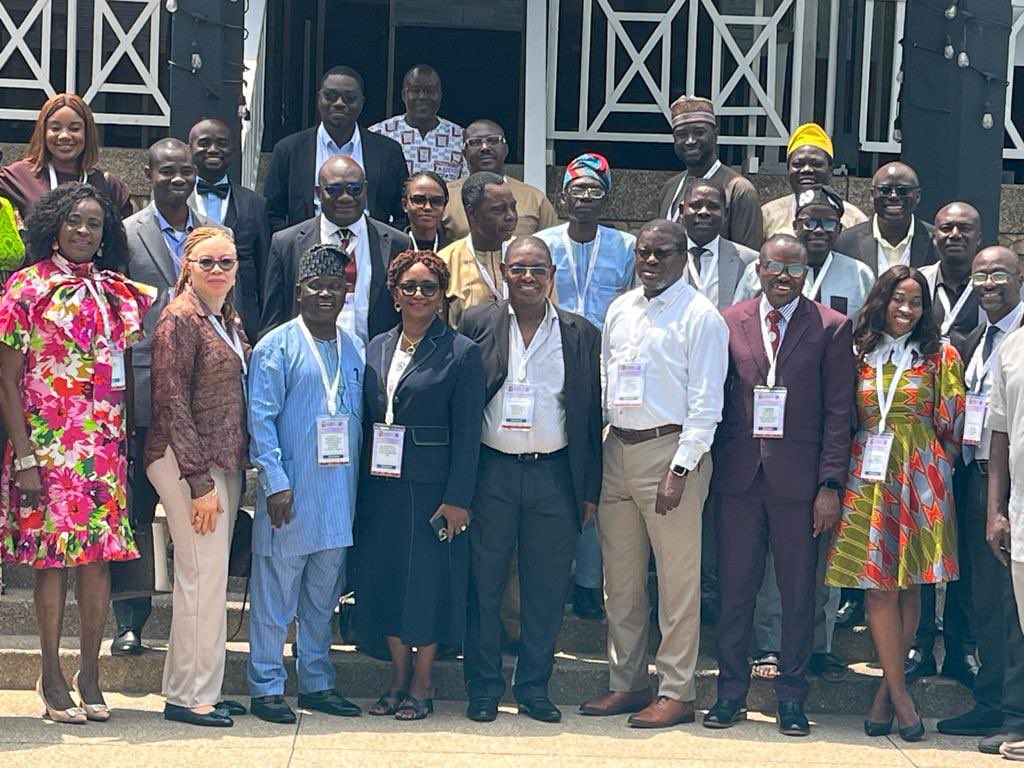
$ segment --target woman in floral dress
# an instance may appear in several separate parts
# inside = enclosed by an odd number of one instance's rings
[[[883,671],[883,679],[863,727],[870,736],[888,735],[896,718],[901,738],[916,742],[925,730],[905,684],[904,663],[917,628],[920,611],[920,585],[952,581],[958,579],[957,541],[951,470],[960,451],[965,402],[962,361],[953,346],[941,338],[933,317],[927,281],[916,269],[897,265],[880,276],[860,315],[854,337],[858,362],[858,425],[851,452],[850,473],[842,504],[842,515],[829,555],[826,584],[866,590],[868,622]]]
[[[0,411],[10,437],[0,476],[0,554],[5,562],[31,564],[36,570],[34,598],[42,651],[42,674],[37,688],[50,718],[64,723],[110,718],[99,685],[98,655],[108,610],[110,585],[108,562],[138,558],[127,515],[126,380],[128,347],[142,338],[142,317],[155,299],[156,289],[132,282],[117,273],[126,257],[125,235],[118,212],[104,196],[88,184],[64,184],[42,198],[27,221],[30,266],[12,275],[0,300]],[[77,597],[81,626],[81,667],[73,682],[80,707],[73,701],[59,663],[59,647],[69,568],[77,568]]]

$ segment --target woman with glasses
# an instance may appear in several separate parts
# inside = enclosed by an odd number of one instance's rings
[[[402,206],[410,225],[405,230],[412,240],[413,250],[431,251],[435,253],[452,242],[445,232],[442,223],[444,211],[449,199],[447,184],[441,176],[431,171],[418,171],[408,178],[405,184],[402,200]]]
[[[156,327],[152,349],[152,414],[145,447],[145,470],[164,507],[174,548],[174,584],[172,621],[163,678],[164,719],[197,725],[224,727],[233,725],[229,711],[245,712],[237,703],[220,701],[225,661],[228,560],[232,531],[240,497],[243,470],[249,466],[245,395],[245,377],[250,349],[233,302],[233,288],[237,274],[236,248],[229,232],[220,228],[198,227],[191,232],[185,242],[182,270],[175,288],[175,297],[164,309]]]
[[[865,590],[868,622],[884,675],[863,727],[869,736],[888,735],[897,721],[900,737],[907,741],[921,740],[925,729],[905,683],[904,664],[919,622],[921,585],[947,582],[958,579],[956,523],[953,502],[952,468],[959,454],[966,403],[962,361],[953,346],[941,339],[933,317],[927,281],[917,270],[900,264],[883,273],[869,295],[854,332],[855,352],[858,358],[858,420],[850,460],[850,472],[842,502],[842,516],[829,552],[826,584]]]
[[[407,721],[421,719],[433,711],[433,665],[438,643],[459,644],[464,639],[467,610],[469,545],[466,533],[470,524],[469,507],[474,494],[485,396],[484,372],[478,346],[450,329],[439,314],[448,285],[448,268],[433,252],[405,251],[391,261],[387,281],[402,317],[398,327],[373,339],[367,348],[364,390],[364,472],[359,492],[356,529],[357,623],[364,636],[386,636],[391,655],[391,678],[387,690],[368,712]]]

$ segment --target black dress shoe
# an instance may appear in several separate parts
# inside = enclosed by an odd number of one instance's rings
[[[704,727],[715,729],[721,729],[728,728],[746,717],[747,710],[744,702],[739,700],[719,699],[703,718]]]
[[[865,615],[863,601],[857,599],[849,598],[842,601],[838,609],[835,625],[838,627],[848,628],[864,623]]]
[[[112,655],[118,656],[139,655],[149,649],[141,643],[141,638],[132,629],[122,629],[113,640],[111,646],[111,651]]]
[[[348,700],[336,690],[330,689],[314,693],[298,694],[298,707],[310,709],[337,716],[354,717],[361,715],[361,710],[359,706]]]
[[[164,720],[179,722],[194,725],[212,727],[230,727],[234,724],[232,719],[225,710],[213,709],[210,713],[200,714],[194,712],[189,708],[166,703],[164,710]]]
[[[996,732],[980,740],[978,744],[979,751],[986,754],[1000,754],[1000,747],[1005,743],[1010,743],[1024,741],[1024,732],[1016,728],[1006,729],[1001,728]]]
[[[803,704],[799,702],[787,701],[780,701],[778,705],[778,726],[781,733],[788,736],[807,736],[810,732],[810,725],[804,711]]]
[[[1003,723],[1004,717],[1000,711],[989,708],[976,707],[961,715],[939,721],[936,726],[939,733],[947,735],[966,736],[988,736],[999,730]],[[997,748],[993,754],[998,754]]]
[[[251,697],[251,713],[264,721],[280,724],[292,724],[296,722],[296,715],[281,695],[269,695],[268,696],[256,697]]]
[[[243,716],[249,713],[248,712],[247,708],[238,701],[230,700],[223,700],[214,705],[217,709],[226,711],[230,716]]]
[[[468,719],[477,722],[492,722],[497,718],[498,708],[498,699],[487,697],[477,697],[471,699],[468,704],[466,714]]]
[[[550,723],[555,723],[560,722],[562,715],[561,711],[546,697],[538,697],[533,699],[518,702],[518,710],[520,714],[524,714],[533,719],[541,722]]]
[[[604,617],[604,611],[599,594],[600,590],[593,588],[588,588],[576,585],[574,590],[573,605],[573,611],[580,618],[590,620],[598,620]]]
[[[975,653],[971,652],[958,659],[953,659],[947,656],[943,664],[940,674],[945,677],[957,680],[967,687],[973,689],[974,683],[980,668],[980,664]]]
[[[912,647],[905,662],[904,668],[906,681],[908,684],[922,677],[937,675],[937,668],[934,656],[931,652],[924,654],[920,649]]]

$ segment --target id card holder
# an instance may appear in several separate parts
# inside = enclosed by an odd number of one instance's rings
[[[860,475],[862,479],[873,482],[882,482],[886,481],[889,460],[894,438],[893,432],[885,432],[881,434],[872,434],[868,436],[863,455]]]
[[[349,425],[347,417],[338,417],[322,416],[317,418],[317,449],[318,465],[323,466],[344,465],[350,463],[349,448]]]
[[[753,392],[753,437],[760,438],[781,439],[784,435],[784,422],[787,391],[786,387],[776,387],[756,386]]]
[[[505,389],[501,425],[501,429],[527,431],[532,429],[535,400],[535,393],[531,384],[508,384]]]
[[[401,476],[405,426],[390,426],[378,423],[373,425],[373,436],[371,457],[370,474],[374,476],[396,478]]]
[[[612,404],[616,407],[639,407],[643,405],[644,397],[646,361],[619,363],[617,384]]]
[[[976,446],[980,444],[982,438],[987,407],[986,398],[980,395],[968,394],[966,399],[964,429],[962,442],[966,445]]]
[[[115,390],[124,390],[126,387],[126,380],[125,357],[124,352],[113,349],[111,363],[111,388]]]

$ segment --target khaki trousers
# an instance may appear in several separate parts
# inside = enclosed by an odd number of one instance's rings
[[[668,471],[678,444],[678,433],[627,446],[610,429],[604,442],[603,483],[597,519],[604,566],[611,691],[632,692],[649,687],[647,660],[650,605],[647,589],[649,554],[653,547],[658,576],[659,622],[662,638],[655,659],[659,680],[658,694],[687,702],[695,700],[694,673],[698,655],[700,627],[700,573],[702,510],[709,488],[712,468],[709,454],[688,477],[680,505],[663,517],[654,512],[658,486]]]
[[[147,475],[160,497],[174,546],[174,586],[172,602],[172,621],[163,678],[163,694],[169,704],[191,708],[216,704],[220,699],[225,667],[228,563],[233,526],[240,498],[242,472],[213,469],[212,474],[224,512],[213,532],[202,535],[195,532],[191,522],[191,497],[188,485],[180,476],[180,470],[172,450],[168,447],[164,456],[147,467]]]

